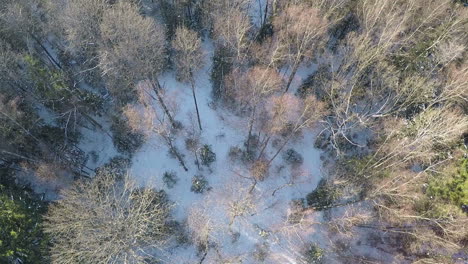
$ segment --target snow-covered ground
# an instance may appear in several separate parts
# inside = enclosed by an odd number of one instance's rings
[[[94,117],[97,122],[102,126],[102,129],[96,127],[89,123],[89,127],[83,127],[80,132],[83,134],[83,138],[78,145],[79,148],[88,154],[88,159],[85,165],[89,170],[93,170],[102,166],[110,161],[110,159],[118,155],[119,154],[114,145],[111,137],[110,130],[110,121],[104,118],[100,117]]]
[[[263,22],[264,22],[265,16],[265,12],[266,10],[269,14],[272,10],[267,10],[265,9],[266,5],[268,2],[268,0],[252,0],[250,6],[249,13],[253,25],[259,28],[261,27]]]
[[[210,249],[203,263],[258,263],[253,254],[260,248],[268,249],[266,263],[300,263],[298,254],[307,241],[313,241],[320,244],[323,239],[318,237],[318,233],[311,229],[312,225],[296,225],[288,222],[292,201],[303,198],[315,188],[322,176],[320,156],[321,152],[313,147],[315,136],[312,131],[304,133],[302,138],[290,143],[288,147],[292,147],[304,157],[304,163],[294,168],[284,163],[280,154],[272,165],[269,175],[264,181],[257,183],[252,191],[253,181],[244,165],[230,160],[228,153],[231,147],[236,146],[242,147],[247,135],[247,121],[235,116],[221,107],[214,108],[211,102],[211,83],[209,77],[211,66],[212,46],[207,40],[203,45],[207,54],[205,68],[198,73],[196,80],[197,95],[202,123],[201,144],[210,144],[216,155],[216,161],[209,167],[203,166],[199,171],[195,163],[195,156],[185,148],[184,142],[190,130],[197,130],[195,109],[189,85],[176,81],[173,71],[158,78],[169,94],[176,93],[178,109],[175,119],[183,123],[184,127],[177,137],[177,147],[184,154],[188,169],[186,173],[175,158],[170,157],[168,150],[158,135],[154,135],[134,156],[130,172],[139,184],[164,189],[175,204],[174,211],[176,221],[185,222],[189,214],[203,214],[207,221],[213,222],[213,230],[210,235],[210,241],[217,245],[217,249]],[[198,263],[197,250],[194,245],[172,249],[167,257],[168,263]],[[200,174],[205,176],[211,189],[202,194],[191,192],[192,177]],[[248,212],[235,218],[231,224],[230,209],[235,204],[248,204]],[[163,173],[171,170],[177,174],[178,182],[173,188],[168,188],[163,181]],[[304,67],[293,84],[297,86],[301,83],[300,79],[310,74],[317,67]],[[318,221],[322,217],[317,213],[308,215],[304,223]],[[269,156],[273,155],[276,149],[271,146]]]
[[[328,228],[322,212],[294,210],[297,201],[305,198],[307,194],[314,190],[321,178],[325,176],[321,158],[323,152],[313,147],[317,131],[307,131],[299,138],[291,141],[284,149],[293,148],[303,156],[304,162],[299,166],[291,166],[284,162],[281,155],[272,163],[267,179],[255,184],[245,164],[231,160],[228,154],[231,147],[242,147],[246,139],[248,124],[246,118],[240,118],[222,107],[212,102],[212,85],[210,78],[213,47],[210,40],[206,40],[203,45],[206,56],[205,66],[196,76],[196,90],[203,130],[200,136],[200,144],[210,144],[216,156],[216,160],[210,167],[202,166],[200,170],[196,167],[194,154],[185,148],[185,141],[194,131],[199,132],[190,85],[176,81],[174,72],[167,72],[158,78],[166,92],[166,96],[171,99],[169,105],[171,109],[176,110],[175,119],[183,124],[183,128],[176,136],[176,145],[183,155],[188,171],[184,171],[177,160],[169,155],[169,149],[157,134],[153,135],[133,157],[129,172],[139,185],[165,190],[174,204],[174,219],[186,225],[189,232],[196,232],[208,227],[210,246],[205,257],[201,255],[195,243],[179,245],[173,242],[159,253],[164,263],[190,264],[203,262],[208,264],[227,263],[271,263],[298,264],[307,263],[302,258],[301,254],[309,243],[315,243],[331,254],[335,236]],[[94,117],[104,128],[88,127],[81,128],[82,139],[77,146],[90,156],[85,166],[91,170],[106,164],[111,158],[120,155],[114,146],[111,137],[103,131],[110,132],[110,122],[104,118]],[[317,63],[310,63],[300,67],[291,85],[290,93],[294,93],[307,77],[317,70]],[[356,238],[352,246],[358,255],[384,258],[383,253]],[[194,175],[202,175],[207,179],[210,190],[201,194],[190,191]],[[164,172],[176,172],[177,182],[173,188],[169,188],[163,181]],[[230,213],[235,205],[245,206],[246,212],[235,217]],[[44,110],[41,115],[46,123],[53,123],[54,117]],[[302,211],[301,221],[291,221],[296,211]],[[280,71],[285,81],[289,75],[289,69],[285,68]],[[271,146],[267,150],[267,155],[271,157],[277,149]],[[186,223],[198,218],[198,226]],[[392,259],[391,255],[385,254],[386,263]],[[366,230],[360,230],[365,233],[357,236],[363,238],[367,236]],[[53,191],[39,190],[41,192],[54,194],[55,184]],[[55,193],[50,199],[58,198]],[[336,260],[329,263],[342,263]]]

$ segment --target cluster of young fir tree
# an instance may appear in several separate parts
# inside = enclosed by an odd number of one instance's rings
[[[245,118],[247,126],[244,156],[255,180],[263,180],[272,162],[289,142],[304,129],[320,122],[325,145],[340,158],[335,177],[341,184],[325,183],[341,190],[355,202],[370,202],[376,210],[372,222],[375,228],[392,232],[404,239],[406,252],[417,258],[434,258],[440,254],[451,255],[466,244],[466,215],[461,208],[466,202],[466,162],[462,162],[461,136],[467,129],[466,107],[468,76],[465,47],[467,40],[467,9],[457,1],[315,0],[265,0],[258,27],[251,22],[249,11],[253,2],[245,0],[139,1],[83,0],[37,1],[5,1],[1,2],[1,67],[2,167],[12,170],[52,163],[78,174],[83,175],[83,155],[76,146],[78,126],[91,125],[103,129],[92,116],[100,113],[103,108],[116,110],[114,135],[131,135],[129,151],[135,150],[141,141],[138,135],[158,134],[186,170],[185,162],[174,141],[181,124],[175,120],[177,98],[170,98],[165,91],[176,87],[162,87],[157,78],[172,64],[180,81],[190,84],[199,131],[203,129],[203,118],[198,111],[195,76],[203,65],[202,37],[212,37],[215,48],[212,73],[213,95],[217,102]],[[113,246],[84,250],[80,247],[97,246],[94,236],[84,236],[77,231],[88,228],[79,221],[62,221],[59,215],[79,215],[88,205],[74,207],[83,189],[82,184],[102,184],[97,180],[92,183],[79,183],[76,190],[51,209],[47,230],[53,239],[52,260],[59,264],[99,257],[101,264],[123,258],[138,262],[147,243],[147,233],[138,241],[123,239],[118,243],[138,243],[126,246],[129,252]],[[311,62],[318,64],[318,71],[295,91],[298,68]],[[133,211],[132,192],[120,187],[105,189],[124,196],[122,209]],[[103,221],[116,208],[95,206],[99,213],[82,215],[94,222]],[[56,117],[51,124],[39,117],[39,110],[51,113]],[[87,187],[87,199],[109,199]],[[277,148],[272,156],[266,151],[274,140]],[[99,93],[83,88],[82,83],[91,84]],[[47,47],[53,47],[59,55],[53,55]],[[107,181],[118,186],[128,186],[112,180]],[[75,232],[72,238],[66,228]]]

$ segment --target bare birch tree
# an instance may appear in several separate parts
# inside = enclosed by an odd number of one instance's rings
[[[130,2],[120,1],[104,12],[100,28],[102,36],[102,45],[100,49],[100,66],[105,74],[115,77],[125,75],[129,75],[130,80],[138,80],[150,77],[160,72],[164,64],[165,53],[165,34],[163,26],[152,19],[143,17],[138,13],[138,7]]]
[[[176,31],[172,46],[176,53],[175,62],[178,76],[182,81],[190,83],[198,121],[199,129],[202,130],[202,128],[195,90],[195,78],[194,74],[204,66],[204,56],[201,45],[201,40],[195,31],[192,31],[184,27],[179,27]]]
[[[265,104],[270,96],[281,90],[283,84],[283,80],[277,71],[273,69],[259,66],[255,66],[246,72],[242,72],[238,69],[234,70],[226,79],[227,93],[236,103],[236,108],[240,109],[241,112],[246,112],[250,115],[249,120],[247,142],[246,147],[248,153],[251,147],[252,133],[259,117],[264,111]]]
[[[235,57],[234,61],[238,63],[242,62],[249,44],[248,34],[251,27],[250,19],[246,10],[242,6],[234,5],[227,5],[225,10],[219,10],[215,13],[213,29],[215,35],[220,44],[228,48],[233,53]]]
[[[419,172],[416,172],[402,168],[392,171],[390,177],[380,179],[375,183],[376,187],[369,195],[373,198],[373,202],[380,218],[374,227],[388,233],[407,238],[406,247],[407,253],[418,255],[429,255],[434,252],[439,252],[442,254],[449,255],[453,254],[462,248],[462,241],[468,234],[468,220],[460,207],[450,203],[440,203],[441,201],[434,197],[426,198],[426,194],[420,192],[421,186],[427,185],[428,180],[434,177],[439,177],[434,175],[447,173],[444,163],[447,163],[451,158],[440,161]]]
[[[368,162],[366,168],[374,171],[377,170],[381,171],[387,169],[397,167],[410,162],[421,162],[430,165],[433,160],[438,154],[437,148],[448,147],[462,135],[462,133],[468,129],[468,118],[460,110],[447,108],[440,109],[428,109],[415,117],[409,123],[404,124],[402,120],[397,120],[386,123],[386,135],[383,141],[372,157]]]
[[[44,14],[42,9],[40,9],[41,1],[35,0],[17,0],[13,1],[8,0],[0,2],[0,35],[3,41],[8,43],[17,50],[28,48],[35,44],[40,44],[40,40],[44,35],[46,30],[43,22],[40,17]]]
[[[292,138],[295,135],[304,129],[313,127],[324,115],[326,111],[323,103],[317,100],[314,96],[310,96],[305,99],[300,99],[290,94],[287,93],[280,96],[272,97],[267,109],[270,119],[269,124],[266,128],[268,132],[265,139],[258,159],[261,159],[268,144],[272,137],[276,135],[283,134],[284,137],[279,147],[272,157],[268,161],[268,167],[278,155]]]
[[[326,24],[320,14],[318,9],[312,8],[305,5],[293,5],[286,8],[279,16],[275,18],[273,24],[278,31],[277,34],[277,43],[279,51],[275,53],[281,60],[289,63],[291,67],[291,71],[286,85],[285,92],[289,90],[291,84],[302,62],[312,59],[314,50],[318,47],[318,43],[326,28]]]
[[[93,57],[97,55],[97,50],[101,40],[101,32],[100,27],[103,12],[110,7],[108,0],[76,0],[72,1],[66,0],[59,0],[55,1],[47,1],[47,7],[51,18],[51,24],[52,30],[59,30],[59,35],[63,36],[67,42],[67,49],[73,54]]]
[[[401,113],[413,108],[417,108],[428,102],[430,106],[441,102],[458,101],[463,100],[464,96],[459,82],[448,82],[444,84],[434,78],[434,71],[438,70],[435,65],[421,71],[417,74],[408,74],[408,68],[412,61],[406,62],[411,55],[401,51],[410,49],[421,42],[428,44],[427,51],[449,39],[454,38],[463,28],[459,19],[452,10],[445,17],[442,13],[450,7],[448,1],[433,1],[425,2],[417,0],[392,2],[376,0],[357,1],[357,17],[362,29],[359,33],[352,33],[348,35],[340,51],[344,53],[343,60],[337,65],[331,65],[332,77],[326,81],[325,95],[330,102],[332,114],[325,120],[331,137],[332,145],[341,155],[339,140],[343,139],[352,145],[362,147],[351,139],[352,134],[373,126],[382,118]],[[411,60],[416,60],[425,55],[421,54]],[[433,35],[429,42],[425,38],[429,35]],[[436,25],[443,25],[434,32]],[[388,57],[399,58],[388,61]],[[403,65],[398,60],[403,60]]]
[[[167,108],[160,94],[162,89],[156,76],[162,71],[165,60],[165,31],[162,25],[161,25],[151,18],[140,16],[138,7],[130,2],[120,1],[104,12],[102,22],[100,28],[102,36],[102,44],[99,51],[100,61],[99,65],[102,70],[104,75],[108,76],[110,83],[111,89],[117,97],[126,102],[132,99],[132,89],[137,81],[148,79],[159,101],[165,110]],[[176,127],[175,123],[170,112],[166,110],[166,114],[171,120],[171,124]]]
[[[51,236],[53,243],[51,251],[53,263],[75,263],[83,261],[93,263],[114,263],[118,262],[131,263],[143,263],[145,259],[157,259],[156,256],[151,255],[150,250],[162,245],[165,241],[168,233],[167,223],[170,211],[170,206],[164,195],[149,188],[138,188],[128,175],[121,182],[112,175],[105,173],[90,182],[78,182],[72,187],[62,193],[63,198],[50,206],[49,211],[46,216],[45,231]]]
[[[206,252],[208,248],[212,243],[216,242],[216,234],[219,230],[219,223],[209,215],[209,209],[198,205],[194,205],[190,210],[188,214],[187,223],[188,228],[191,233],[191,237],[193,242],[202,250]]]

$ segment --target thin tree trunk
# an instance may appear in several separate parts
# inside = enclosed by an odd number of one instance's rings
[[[286,139],[281,146],[277,151],[273,157],[268,161],[268,166],[270,166],[270,165],[273,161],[283,149],[289,141],[294,133],[295,132],[291,132],[291,133]]]
[[[256,106],[254,106],[250,120],[249,125],[249,129],[247,141],[246,146],[247,153],[248,152],[250,151],[250,142],[251,140],[253,127],[255,114],[256,108]]]
[[[159,92],[159,88],[160,90],[161,88],[159,81],[156,79],[153,81],[154,80],[150,79],[150,82],[155,93],[157,97],[159,102],[163,108],[163,109],[165,113],[168,117],[173,128],[177,128],[177,127],[174,120],[162,98]],[[154,81],[157,83],[157,88],[156,85],[154,83]]]
[[[5,154],[19,158],[26,160],[33,161],[31,162],[39,163],[39,161],[34,159],[29,158],[25,156],[15,153],[4,150],[0,150],[0,153]]]
[[[266,1],[265,5],[264,16],[262,24],[262,28],[263,27],[267,24],[266,23],[268,16],[268,9],[269,1]]]
[[[250,143],[252,135],[253,121],[254,120],[250,120],[249,129],[246,145],[246,148],[247,152],[250,152]]]
[[[187,14],[189,22],[191,23],[195,22],[193,20],[192,12],[191,8],[190,3],[189,3],[186,8],[187,8]]]
[[[198,157],[197,151],[194,152],[196,158],[196,162],[198,170],[200,170],[200,163]]]
[[[254,182],[249,190],[249,192],[247,193],[251,194],[255,188],[257,183],[257,181],[254,177]]]
[[[11,121],[17,126],[23,130],[24,132],[38,143],[40,144],[43,142],[40,140],[32,134],[29,130],[24,127],[14,119],[8,115],[0,111],[0,115],[1,114],[7,118]]]
[[[52,63],[53,65],[57,67],[57,68],[62,70],[62,66],[57,62],[49,52],[42,44],[38,38],[33,34],[31,34],[32,37],[42,49],[46,54],[48,58]]]
[[[109,136],[109,138],[113,139],[113,137],[108,131],[103,128],[101,124],[100,124],[90,116],[87,114],[83,112],[79,111],[78,112],[82,115],[89,121],[96,126],[107,135]]]
[[[325,206],[315,206],[317,207],[311,206],[304,210],[310,209],[319,210],[327,210],[333,208],[341,207],[346,206],[364,201],[364,200],[368,200],[368,198],[356,198],[356,199],[340,203],[337,203]]]
[[[286,88],[285,93],[288,92],[289,89],[294,78],[296,74],[300,64],[301,64],[302,59],[298,61],[294,64],[294,65],[291,73],[288,80]]]
[[[195,91],[195,86],[194,82],[193,77],[191,77],[191,81],[192,93],[196,109],[198,123],[199,125],[199,129],[202,130],[201,122],[200,117],[197,101]]]
[[[268,136],[263,146],[259,155],[257,159],[258,160],[261,158],[268,144],[270,139],[271,139],[271,136]]]
[[[178,151],[173,144],[172,140],[167,136],[163,136],[172,152],[176,157],[181,165],[185,171],[189,171],[188,170],[186,166],[185,163],[180,155]]]
[[[199,264],[202,264],[204,261],[208,253],[208,249],[205,249],[203,253],[203,255],[199,262]]]

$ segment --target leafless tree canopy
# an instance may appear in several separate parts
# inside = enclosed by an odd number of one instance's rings
[[[172,45],[174,49],[176,54],[175,61],[178,75],[180,79],[186,82],[192,80],[194,75],[198,69],[202,68],[204,63],[204,55],[201,48],[201,40],[198,36],[197,32],[188,29],[184,27],[179,27],[176,31],[174,40],[172,41]]]
[[[234,59],[239,62],[242,61],[249,44],[248,33],[251,27],[250,20],[246,10],[241,6],[228,4],[225,8],[215,13],[214,24],[214,32],[219,42],[230,50],[234,55]]]
[[[129,85],[134,85],[133,82],[151,77],[162,70],[165,60],[165,31],[163,27],[152,18],[143,17],[139,14],[137,6],[131,2],[123,1],[119,1],[110,8],[106,9],[103,15],[100,29],[102,37],[102,41],[99,50],[100,61],[99,65],[105,75],[109,76],[110,80],[123,80],[129,83]],[[119,82],[111,82],[111,89],[117,89],[116,94],[125,94],[129,90],[118,90]]]
[[[88,55],[94,55],[91,53],[96,52],[100,41],[100,25],[102,21],[103,12],[110,7],[107,0],[79,0],[75,1],[59,0],[57,1],[47,1],[49,10],[53,18],[51,26],[62,30],[61,34],[64,34],[68,42],[70,51],[82,55],[86,55],[85,52],[91,52]]]
[[[163,244],[168,232],[167,223],[170,211],[170,206],[163,194],[149,188],[139,188],[127,176],[122,180],[116,179],[114,175],[105,173],[90,182],[78,182],[72,187],[62,193],[63,198],[52,205],[46,218],[46,232],[51,236],[53,244],[51,251],[53,263],[75,263],[79,262],[96,263],[142,263],[145,258],[154,258],[151,250]]]

